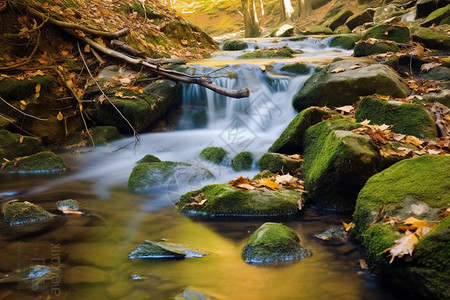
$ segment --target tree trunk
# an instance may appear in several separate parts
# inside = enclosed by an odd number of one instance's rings
[[[242,12],[244,17],[245,31],[245,37],[256,37],[260,35],[260,30],[259,26],[256,21],[253,6],[253,1],[255,0],[251,0],[250,6],[248,0],[241,0],[242,6]]]
[[[312,3],[311,5],[311,0],[298,0],[298,8],[299,6],[298,15],[299,17],[304,18],[312,15],[313,14]]]
[[[280,21],[282,22],[286,21],[286,11],[284,3],[284,0],[280,0],[280,4],[281,12]]]

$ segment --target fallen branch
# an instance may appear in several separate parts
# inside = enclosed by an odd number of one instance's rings
[[[13,109],[17,111],[25,116],[33,118],[37,120],[44,121],[48,121],[48,119],[44,119],[37,117],[33,115],[28,114],[18,109],[9,103],[0,96],[0,100],[4,102],[7,105]]]

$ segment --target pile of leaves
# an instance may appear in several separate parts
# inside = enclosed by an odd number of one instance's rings
[[[266,177],[259,179],[254,179],[254,180],[240,176],[234,179],[229,182],[233,187],[242,189],[247,190],[262,190],[266,189],[275,190],[285,188],[293,189],[302,193],[306,193],[303,181],[296,177],[289,174],[281,175],[276,174],[270,177]]]

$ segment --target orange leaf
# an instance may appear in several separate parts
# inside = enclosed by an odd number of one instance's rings
[[[35,87],[35,93],[40,93],[41,87],[40,83],[39,85],[38,83]]]
[[[58,121],[62,121],[63,120],[63,116],[60,110],[57,115],[57,119]]]
[[[345,68],[337,68],[333,70],[332,69],[331,73],[338,73],[346,71],[345,70]]]
[[[418,138],[414,136],[407,136],[405,140],[405,142],[410,143],[418,147],[422,145],[425,142],[423,141]]]
[[[19,143],[22,144],[24,139],[24,136],[21,135],[19,139]]]
[[[342,222],[345,228],[345,232],[346,230],[347,232],[354,228],[355,228],[355,224],[352,222],[348,223]]]
[[[259,180],[256,181],[260,184],[269,188],[273,190],[275,189],[279,189],[280,187],[280,185],[268,178],[263,178]]]

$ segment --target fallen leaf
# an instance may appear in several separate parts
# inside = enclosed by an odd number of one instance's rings
[[[405,142],[415,145],[415,146],[419,147],[425,142],[423,141],[418,138],[414,136],[407,136],[405,140]]]
[[[87,52],[91,52],[90,47],[90,46],[91,45],[87,44],[84,49],[84,52],[89,53]]]
[[[450,216],[450,207],[448,208],[443,212],[440,214],[441,219],[442,218],[445,218],[449,216]]]
[[[336,111],[341,111],[348,114],[354,111],[355,108],[351,105],[345,105],[347,106],[343,106],[335,108]]]
[[[337,68],[333,70],[332,69],[331,73],[338,73],[346,71],[345,70],[345,68]]]
[[[363,269],[367,269],[368,267],[368,266],[365,260],[363,259],[359,259],[360,268]]]
[[[415,234],[420,238],[421,238],[427,234],[431,231],[432,231],[434,227],[423,226],[416,228]]]
[[[428,223],[427,221],[418,219],[414,217],[409,217],[403,222],[405,225],[409,225],[409,226],[417,228],[420,227],[424,226],[428,227]]]
[[[376,95],[377,98],[384,101],[388,101],[390,98],[390,96],[388,95]]]
[[[21,110],[25,110],[27,106],[28,103],[23,100],[21,100],[20,103],[21,104],[20,107]]]
[[[365,119],[365,120],[359,123],[362,125],[369,125],[371,121],[372,120]]]
[[[186,46],[188,45],[188,41],[184,39],[181,39],[181,43]]]
[[[382,252],[384,253],[388,251],[389,251],[391,256],[391,259],[389,263],[392,263],[395,257],[401,258],[403,255],[407,254],[412,255],[413,249],[414,251],[414,246],[418,243],[418,239],[417,236],[409,231],[406,231],[404,236],[401,238],[394,241],[395,242],[394,246],[387,249]]]
[[[24,139],[24,136],[20,135],[19,142],[19,144],[22,144]]]
[[[388,224],[392,226],[392,227],[401,222],[401,218],[399,217],[395,217],[389,216],[385,221],[383,224]]]
[[[268,178],[262,178],[258,180],[255,181],[258,183],[273,190],[275,189],[279,189],[280,187],[280,185],[274,181]]]
[[[279,175],[275,177],[275,182],[278,184],[288,183],[294,179],[294,178],[296,179],[298,178],[291,176],[289,173],[284,175]]]
[[[441,65],[443,64],[435,62],[429,62],[431,63],[422,64],[421,67],[421,73],[422,71],[427,72],[431,69]]]
[[[41,85],[39,84],[38,83],[35,87],[35,93],[40,93],[41,89]]]
[[[303,161],[304,160],[300,157],[302,156],[298,154],[294,154],[292,155],[288,155],[289,158],[299,161]]]
[[[60,110],[57,115],[57,119],[58,121],[62,121],[63,120],[63,116]]]
[[[351,229],[355,228],[355,224],[352,222],[348,223],[344,222],[341,223],[344,225],[346,233],[347,232],[351,230]]]

